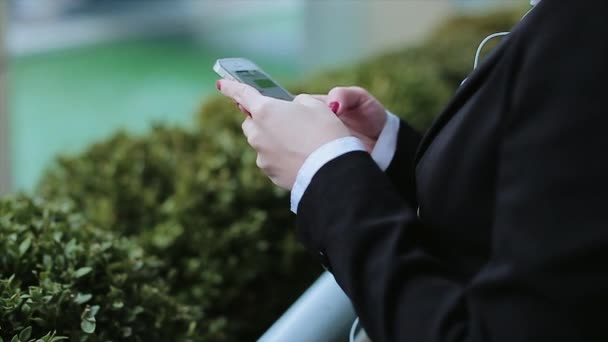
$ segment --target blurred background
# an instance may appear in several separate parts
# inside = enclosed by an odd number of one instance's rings
[[[251,58],[281,82],[293,82],[310,73],[347,64],[419,41],[444,18],[455,13],[487,11],[503,6],[521,5],[521,1],[489,0],[392,0],[142,0],[1,0],[0,10],[2,15],[0,77],[0,190],[32,190],[45,166],[59,153],[73,153],[121,128],[140,133],[157,121],[190,125],[192,115],[203,99],[214,92],[215,75],[210,68],[217,57],[244,56]]]

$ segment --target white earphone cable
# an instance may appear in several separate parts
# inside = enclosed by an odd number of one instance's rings
[[[484,46],[494,38],[506,36],[510,34],[510,32],[498,32],[500,33],[495,33],[490,35],[483,40],[479,46],[476,53],[474,63],[473,70],[476,70],[479,64],[481,52],[482,52]]]
[[[359,322],[359,318],[357,317],[354,321],[351,327],[349,335],[349,340],[350,342],[354,342],[355,340],[356,329],[358,325]]]
[[[502,37],[506,36],[510,34],[510,32],[498,32],[500,33],[495,33],[490,35],[483,40],[480,44],[477,50],[475,57],[474,63],[473,70],[476,70],[479,64],[481,53],[482,52],[484,47],[487,43],[493,39],[498,37]],[[536,0],[538,1],[531,1],[532,8],[525,13],[522,18],[522,20],[529,14],[534,10],[535,6],[541,0]]]

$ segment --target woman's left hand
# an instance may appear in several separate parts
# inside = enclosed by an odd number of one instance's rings
[[[272,181],[276,185],[289,190],[293,187],[298,171],[308,156],[324,144],[339,138],[346,137],[351,135],[348,129],[324,103],[309,95],[298,95],[293,102],[285,101],[263,96],[254,88],[242,83],[226,80],[222,80],[217,83],[218,88],[224,95],[233,99],[245,113],[249,114],[241,126],[249,144],[257,151],[257,164]]]

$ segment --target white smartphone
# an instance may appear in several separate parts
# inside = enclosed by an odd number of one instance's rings
[[[256,64],[249,60],[244,58],[225,58],[216,60],[213,70],[222,78],[241,82],[249,85],[255,88],[263,95],[288,101],[292,101],[294,97],[257,66]]]

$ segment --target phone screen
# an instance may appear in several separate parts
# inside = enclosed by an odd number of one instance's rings
[[[280,87],[261,72],[257,70],[240,70],[235,72],[236,73],[240,81],[256,88],[263,95],[280,99],[288,100],[289,102],[293,98]]]

